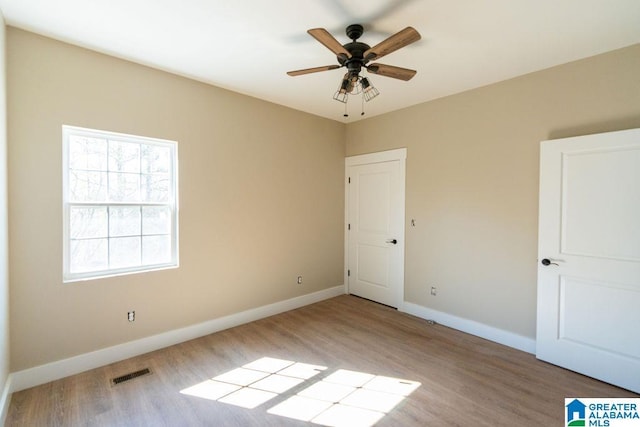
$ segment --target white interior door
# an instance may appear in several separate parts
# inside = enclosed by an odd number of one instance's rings
[[[347,221],[347,240],[346,256],[348,293],[369,299],[398,308],[403,301],[404,279],[404,175],[406,148],[374,154],[350,157],[346,159],[347,185],[346,195]]]
[[[537,329],[537,357],[541,359],[636,392],[640,392],[640,129],[548,141],[541,144]]]

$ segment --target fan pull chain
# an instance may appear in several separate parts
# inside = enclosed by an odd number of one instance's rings
[[[364,108],[364,93],[361,98],[361,116],[364,116],[365,115]]]
[[[344,105],[345,110],[343,116],[344,117],[346,118],[350,116],[349,115],[347,109],[347,102],[345,102]]]

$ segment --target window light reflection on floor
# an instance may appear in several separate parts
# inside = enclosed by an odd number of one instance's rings
[[[419,382],[375,375],[367,373],[340,369],[319,380],[312,379],[329,368],[326,367],[267,357],[255,361],[180,391],[183,394],[216,401],[249,409],[255,408],[304,383],[308,383],[307,387],[267,410],[271,414],[328,426],[372,426],[394,408],[406,397],[420,386]]]

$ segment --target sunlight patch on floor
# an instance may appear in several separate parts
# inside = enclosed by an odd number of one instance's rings
[[[216,400],[242,388],[243,387],[235,385],[209,380],[207,380],[181,391],[181,393],[211,400]]]
[[[371,427],[394,408],[407,396],[420,386],[419,382],[342,369],[338,369],[325,377],[310,384],[290,397],[267,410],[271,414],[327,426],[358,426]],[[326,367],[273,358],[265,357],[179,391],[183,394],[216,401],[249,409],[253,409],[307,382],[329,368]]]

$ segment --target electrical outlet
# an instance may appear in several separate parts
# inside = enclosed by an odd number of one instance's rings
[[[134,322],[135,320],[135,311],[129,311],[127,315],[127,318],[129,322]]]
[[[430,293],[432,296],[436,296],[437,294],[437,288],[433,286],[432,285],[430,292]]]
[[[297,279],[297,284],[302,284],[303,282],[303,278],[302,276],[298,276]]]

